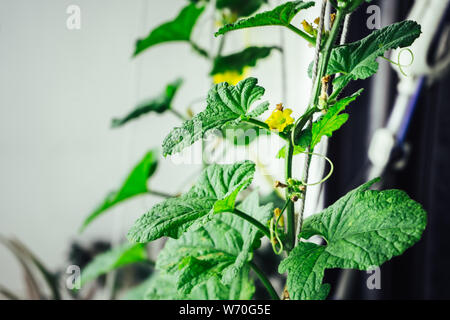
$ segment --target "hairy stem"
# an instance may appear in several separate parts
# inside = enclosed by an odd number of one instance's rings
[[[286,209],[287,217],[287,244],[286,249],[290,251],[294,248],[295,244],[295,211],[294,202],[290,201],[289,197],[292,190],[286,187],[285,196],[287,203]],[[294,150],[292,140],[288,139],[286,146],[285,169],[285,181],[287,182],[292,176],[292,172],[293,154]]]
[[[186,117],[176,110],[172,108],[167,109],[178,118],[182,121],[186,121],[188,120],[187,117]]]
[[[266,236],[270,239],[270,233],[269,229],[260,222],[254,218],[247,214],[237,209],[235,209],[230,213],[232,213],[240,217],[250,223],[257,228]]]
[[[338,35],[341,25],[345,17],[344,12],[339,8],[336,13],[336,17],[331,30],[328,38],[322,50],[322,57],[321,57],[318,71],[313,91],[313,97],[312,102],[310,107],[316,106],[319,100],[321,89],[321,82],[323,77],[326,73],[328,64],[334,44]]]
[[[341,25],[345,17],[345,12],[341,9],[337,9],[336,17],[328,38],[322,51],[322,57],[321,57],[318,71],[315,83],[314,82],[313,94],[309,108],[315,108],[319,102],[319,98],[321,91],[321,87],[322,79],[326,73],[328,64],[334,44],[338,35]],[[306,197],[307,187],[305,186],[303,197],[300,204],[299,213],[299,219],[296,233],[298,239],[302,228]],[[312,157],[311,150],[308,146],[307,151],[307,156],[303,173],[303,181],[307,185],[309,176],[309,169]],[[308,122],[309,128],[312,124],[312,115]]]
[[[174,195],[172,195],[164,192],[152,190],[148,190],[148,193],[151,195],[157,196],[163,198],[171,198],[176,196]]]
[[[273,287],[271,283],[266,276],[259,267],[252,262],[249,263],[249,264],[251,268],[255,273],[258,277],[261,282],[267,290],[273,300],[280,300],[280,299],[276,291]]]

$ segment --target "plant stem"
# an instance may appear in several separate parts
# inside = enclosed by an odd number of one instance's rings
[[[273,287],[271,283],[266,276],[259,267],[252,262],[248,262],[251,268],[256,274],[261,282],[267,290],[273,300],[280,300],[280,299],[277,293]]]
[[[175,196],[164,192],[152,190],[148,190],[148,192],[149,194],[157,196],[163,198],[170,198],[175,197]]]
[[[322,51],[323,55],[320,60],[319,67],[315,83],[314,84],[313,93],[311,101],[309,108],[315,108],[318,103],[321,90],[321,86],[322,80],[326,73],[328,64],[334,44],[338,35],[341,25],[345,17],[345,12],[341,9],[337,9],[336,17],[328,38]],[[305,186],[303,197],[300,204],[299,217],[296,234],[298,239],[302,228],[306,197],[307,187]],[[307,152],[307,156],[303,173],[303,180],[306,185],[308,182],[309,174],[309,169],[312,158],[311,149],[308,147],[306,151]],[[308,122],[308,126],[312,126],[312,114]]]
[[[338,89],[332,92],[333,93],[329,96],[328,100],[329,98],[329,102],[337,99],[340,94],[341,93],[343,88],[342,89]]]
[[[226,36],[224,34],[220,39],[219,45],[217,51],[216,56],[215,54],[215,59],[219,58],[221,55],[223,51],[225,44],[225,40]]]
[[[269,125],[265,123],[255,119],[251,118],[247,119],[245,119],[242,121],[254,125],[265,130],[271,133],[275,133],[283,139],[287,141],[290,140],[289,137],[289,135],[285,133],[277,131],[272,131],[269,126]]]
[[[188,120],[187,117],[186,117],[176,110],[172,108],[169,108],[168,110],[177,117],[181,120],[183,121],[187,121]]]
[[[230,213],[232,213],[238,216],[247,221],[257,228],[266,236],[270,239],[270,233],[269,229],[260,222],[254,218],[247,214],[237,209],[235,209]]]
[[[4,287],[0,286],[0,294],[4,296],[6,298],[10,300],[20,300],[20,298],[11,291],[8,289]]]
[[[291,24],[287,25],[287,28],[295,33],[307,41],[312,45],[314,46],[316,43],[316,39],[312,36],[309,35],[303,31],[299,29]]]
[[[321,87],[321,82],[323,77],[326,73],[328,64],[334,44],[338,35],[341,25],[345,17],[345,13],[339,8],[336,13],[336,17],[331,30],[328,38],[322,50],[323,54],[322,58],[320,59],[320,63],[317,76],[316,81],[314,85],[313,96],[312,102],[310,107],[317,105],[319,99]]]
[[[191,46],[193,50],[197,52],[199,54],[207,59],[210,59],[210,57],[208,53],[205,49],[202,48],[194,42],[192,41],[190,41]]]
[[[295,245],[295,209],[294,202],[290,201],[289,197],[292,190],[286,187],[285,196],[287,203],[286,209],[287,217],[287,244],[286,249],[289,251],[293,249]],[[292,176],[292,172],[293,154],[294,150],[292,140],[288,139],[286,146],[285,169],[285,179],[286,183]]]

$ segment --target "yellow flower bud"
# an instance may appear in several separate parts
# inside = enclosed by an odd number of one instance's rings
[[[334,13],[333,12],[330,16],[331,27],[333,25],[335,20],[336,14]]]
[[[314,29],[310,23],[309,23],[305,20],[303,20],[302,23],[302,25],[305,31],[310,34],[313,35],[314,33]]]

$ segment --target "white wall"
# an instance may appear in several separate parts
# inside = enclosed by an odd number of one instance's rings
[[[193,53],[186,44],[169,44],[156,47],[134,60],[130,58],[136,38],[146,34],[151,28],[172,17],[188,1],[178,0],[159,1],[87,0],[0,0],[0,217],[0,234],[19,238],[36,253],[51,268],[64,267],[69,241],[81,238],[76,232],[85,216],[100,202],[108,191],[118,186],[128,171],[148,149],[159,145],[169,129],[180,122],[173,116],[147,116],[120,129],[112,130],[108,127],[112,117],[125,114],[138,101],[158,94],[167,83],[182,75],[186,80],[175,102],[176,109],[183,110],[187,102],[206,94],[209,86],[207,62]],[[289,68],[287,105],[298,113],[306,106],[310,88],[305,72],[313,54],[303,41],[288,31],[284,34],[287,45],[286,51]],[[93,223],[83,236],[86,239],[111,239],[119,241],[134,220],[159,199],[150,197],[133,200],[113,210]],[[267,90],[265,97],[274,104],[281,101],[281,88],[280,55],[276,53],[269,59],[262,62],[252,73]],[[175,192],[195,168],[191,166],[176,166],[169,160],[162,160],[159,170],[150,185]],[[227,43],[226,52],[237,50],[244,44],[278,44],[279,28],[267,28],[263,30],[236,32]],[[9,252],[0,247],[0,283],[14,290],[22,290],[22,280],[19,266]],[[72,3],[81,6],[82,29],[71,31],[66,28],[66,8]],[[211,21],[204,18],[200,28],[195,29],[195,35],[204,46],[210,45]],[[309,14],[315,18],[319,11],[316,7]],[[297,25],[305,15],[295,19]]]

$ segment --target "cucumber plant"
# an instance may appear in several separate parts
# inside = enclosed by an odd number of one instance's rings
[[[147,189],[146,181],[157,169],[156,151],[149,152],[133,171],[119,191],[113,193],[85,220],[84,228],[113,205],[137,195],[149,193],[168,198],[151,208],[136,221],[127,234],[129,242],[101,256],[82,272],[83,284],[99,275],[124,265],[149,260],[144,246],[164,236],[169,239],[157,257],[155,274],[139,288],[140,298],[155,299],[252,299],[255,290],[253,274],[257,276],[273,299],[326,299],[331,287],[323,283],[324,271],[330,268],[347,268],[363,270],[379,266],[393,257],[400,255],[419,240],[426,226],[426,212],[402,190],[370,190],[379,179],[372,180],[351,191],[323,211],[303,219],[304,203],[308,187],[308,168],[293,167],[293,157],[304,154],[308,165],[318,143],[326,136],[330,137],[349,120],[344,110],[362,94],[362,89],[347,97],[341,97],[343,90],[351,81],[368,78],[378,71],[377,59],[392,49],[409,47],[420,35],[422,27],[413,21],[402,21],[376,31],[365,38],[351,43],[338,43],[337,39],[347,16],[359,7],[365,0],[329,0],[335,11],[330,18],[330,29],[325,31],[324,14],[313,25],[305,21],[298,27],[291,22],[297,14],[317,4],[313,1],[288,1],[270,10],[254,14],[267,1],[261,0],[238,1],[216,0],[214,9],[225,23],[214,35],[222,40],[227,34],[241,29],[277,26],[291,30],[309,45],[316,47],[316,58],[309,71],[313,81],[310,101],[303,115],[294,120],[292,111],[278,104],[264,122],[263,116],[270,108],[270,102],[257,103],[266,92],[255,77],[244,78],[246,68],[254,66],[258,60],[267,57],[276,47],[250,47],[229,56],[222,56],[223,41],[216,55],[202,48],[192,37],[192,31],[197,20],[207,6],[214,5],[206,1],[191,1],[175,19],[156,28],[145,38],[137,42],[135,56],[160,43],[172,41],[183,41],[211,63],[211,77],[225,81],[213,85],[209,91],[204,110],[190,117],[173,110],[172,101],[181,81],[169,84],[161,96],[140,105],[125,117],[113,121],[113,127],[119,127],[147,113],[171,111],[183,120],[181,126],[172,129],[162,143],[163,156],[174,155],[202,139],[209,130],[248,126],[260,129],[283,140],[285,145],[277,156],[285,160],[284,181],[278,181],[274,187],[284,189],[283,206],[276,208],[273,203],[262,204],[257,190],[243,193],[252,183],[256,168],[255,163],[248,160],[224,165],[212,164],[205,167],[196,181],[186,193],[170,197],[163,192]],[[285,292],[277,292],[267,277],[253,261],[253,254],[265,236],[272,242],[274,252],[284,258],[278,267],[279,274],[287,274]],[[323,239],[322,244],[312,241],[312,237]]]

